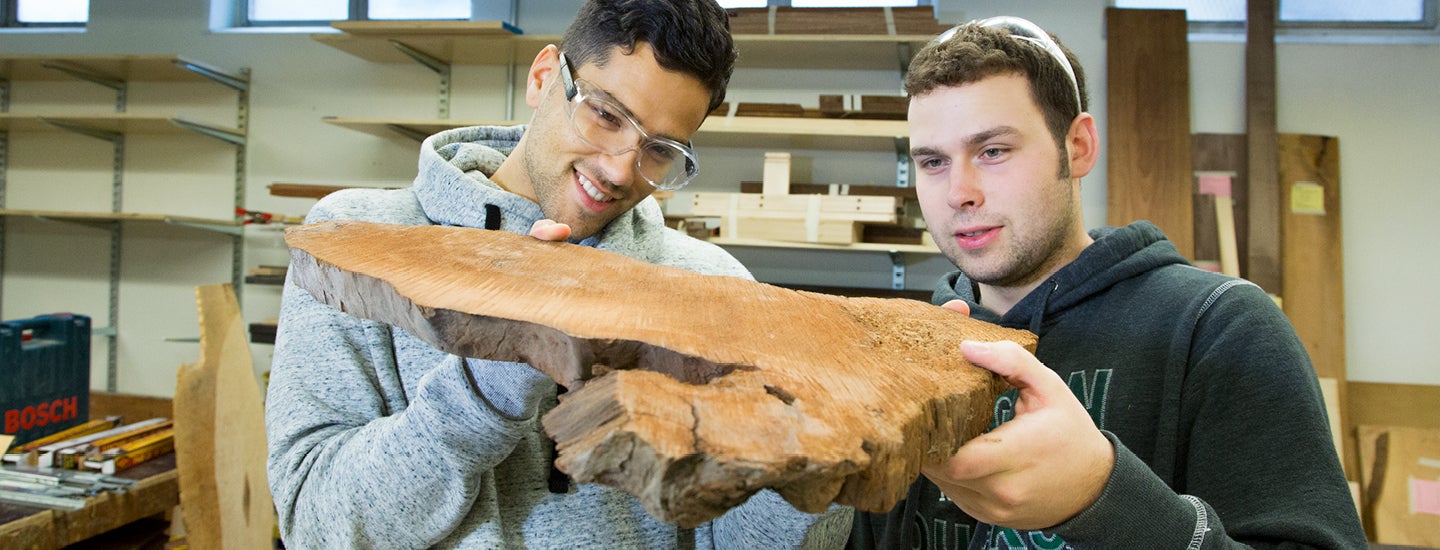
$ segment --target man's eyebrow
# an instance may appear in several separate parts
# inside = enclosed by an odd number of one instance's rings
[[[971,149],[995,138],[1005,136],[1020,135],[1019,130],[1015,127],[1001,125],[970,135],[962,140],[963,149]],[[922,146],[913,148],[909,151],[912,157],[927,156],[943,156],[944,152],[932,147]]]
[[[633,112],[629,107],[619,100],[606,90],[592,83],[590,85],[599,97],[621,109],[622,113],[626,116],[637,122],[644,131],[655,137],[659,137],[680,143],[687,143],[675,137],[661,132],[656,132],[648,128],[644,128],[644,124]]]

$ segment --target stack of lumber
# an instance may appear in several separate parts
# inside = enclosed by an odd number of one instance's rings
[[[767,154],[761,192],[722,193],[698,192],[693,194],[690,216],[720,218],[720,238],[847,245],[863,242],[867,223],[900,228],[906,193],[883,191],[873,195],[849,194],[850,188],[846,186],[842,195],[838,186],[797,185],[812,194],[792,194],[790,180],[790,153],[772,152]],[[870,187],[854,186],[859,191]]]

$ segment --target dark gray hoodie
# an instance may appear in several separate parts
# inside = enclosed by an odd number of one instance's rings
[[[1330,436],[1322,399],[1310,360],[1286,318],[1267,295],[1252,283],[1192,268],[1156,226],[1139,221],[1125,228],[1103,228],[1092,232],[1095,242],[1001,317],[979,305],[978,288],[959,271],[942,279],[932,301],[966,300],[975,318],[1034,332],[1040,337],[1036,356],[1066,381],[1116,448],[1116,465],[1099,500],[1074,518],[1047,531],[1026,532],[980,524],[964,514],[923,476],[912,485],[908,497],[887,514],[858,513],[849,547],[869,548],[1141,548],[1145,549],[1288,548],[1365,548],[1367,544]],[[996,426],[1014,417],[1014,389],[995,402]]]

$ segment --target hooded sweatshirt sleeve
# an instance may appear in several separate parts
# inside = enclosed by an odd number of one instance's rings
[[[510,454],[526,425],[493,408],[482,396],[485,391],[512,392],[505,401],[527,403],[533,414],[534,384],[545,379],[527,365],[492,363],[485,366],[511,370],[498,376],[474,377],[460,358],[436,353],[437,363],[406,392],[400,390],[392,328],[350,316],[316,301],[307,291],[286,282],[267,399],[268,473],[284,539],[295,548],[428,547],[449,534],[471,509],[476,495],[494,476],[483,475]],[[343,216],[343,210],[323,201],[312,212],[309,222]],[[486,380],[508,383],[484,385]]]
[[[1177,492],[1111,434],[1106,434],[1116,446],[1116,465],[1100,499],[1075,518],[1053,529],[1076,548],[1102,547],[1219,549],[1278,547],[1315,548],[1362,548],[1366,545],[1328,429],[1321,396],[1309,358],[1285,317],[1257,286],[1239,283],[1214,299],[1196,320],[1180,405],[1180,425],[1176,427],[1183,469],[1173,482]]]

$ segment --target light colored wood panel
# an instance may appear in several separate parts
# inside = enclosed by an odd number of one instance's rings
[[[241,549],[273,547],[273,532],[277,522],[267,482],[263,400],[253,370],[246,329],[231,285],[206,285],[196,289],[201,335],[201,351],[198,363],[182,367],[177,378],[175,404],[175,445],[181,497],[188,542],[194,548]]]
[[[1346,384],[1349,394],[1348,413],[1354,425],[1397,426],[1436,429],[1440,429],[1440,385],[1397,384],[1351,381]]]
[[[1318,376],[1346,381],[1343,249],[1339,153],[1338,139],[1332,137],[1288,134],[1279,134],[1279,181],[1284,190],[1284,211],[1280,216],[1283,238],[1281,292],[1283,308],[1312,361]],[[1339,394],[1342,430],[1349,434],[1353,425],[1347,414],[1347,389],[1341,383]],[[1352,479],[1357,468],[1355,447],[1345,448],[1346,469]]]
[[[1190,121],[1188,28],[1184,10],[1139,10],[1106,8],[1108,105],[1107,224],[1124,225],[1137,220],[1149,220],[1159,227],[1185,258],[1194,258],[1194,224]]]

